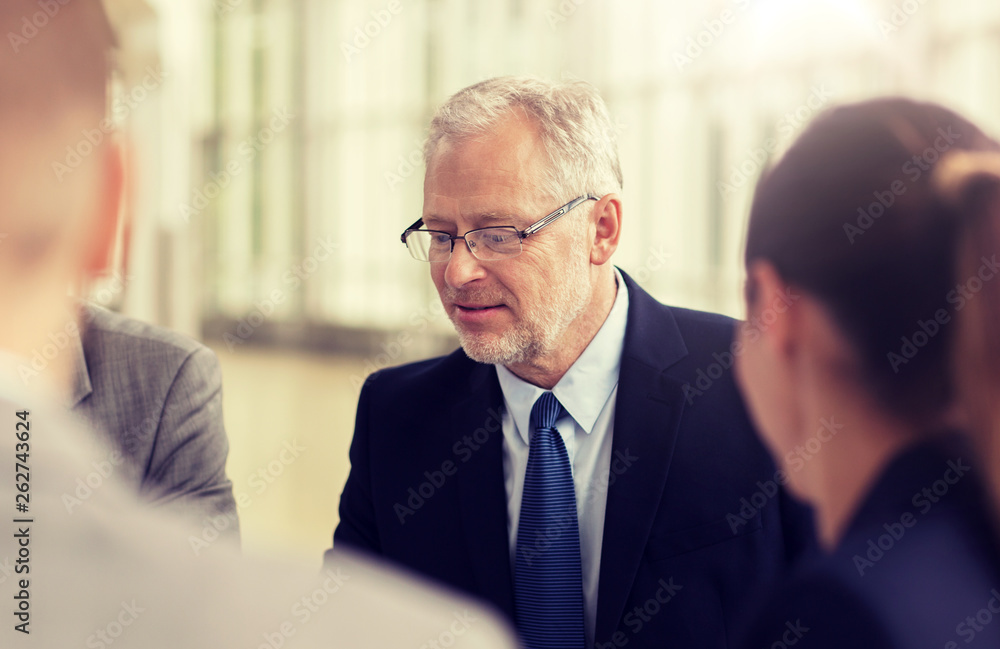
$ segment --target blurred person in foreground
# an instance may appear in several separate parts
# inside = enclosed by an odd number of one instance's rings
[[[801,471],[789,471],[791,488],[814,508],[822,553],[803,564],[760,610],[741,646],[752,649],[776,646],[889,648],[981,646],[1000,647],[1000,624],[983,625],[983,616],[1000,612],[1000,574],[976,461],[951,422],[960,421],[948,359],[958,331],[953,320],[964,299],[955,276],[955,251],[962,217],[941,195],[934,180],[942,160],[965,151],[997,151],[998,145],[967,120],[942,107],[900,99],[883,99],[834,109],[818,118],[759,183],[749,219],[746,254],[748,316],[771,323],[758,332],[740,331],[744,352],[737,361],[737,376],[753,417],[774,457],[786,468],[798,447],[817,447]],[[815,421],[834,416],[843,427],[834,435],[814,437]],[[777,295],[799,295],[793,307],[779,312],[770,309]]]
[[[691,388],[696,376],[729,352],[735,322],[723,316],[661,305],[611,262],[623,227],[622,177],[613,127],[603,100],[591,85],[506,77],[481,82],[456,93],[435,113],[427,145],[422,217],[401,236],[413,257],[425,263],[463,347],[448,356],[378,372],[367,380],[360,394],[349,476],[342,495],[334,548],[354,547],[394,561],[493,603],[515,623],[526,647],[727,647],[729,630],[754,588],[774,576],[810,541],[809,521],[775,482],[775,467],[753,432],[729,372],[701,394]]]
[[[17,372],[26,384],[48,383],[74,411],[104,437],[116,452],[110,469],[151,504],[181,511],[192,520],[204,524],[206,518],[223,516],[223,534],[238,542],[239,529],[233,489],[225,470],[229,445],[223,423],[220,365],[214,353],[205,346],[185,336],[82,301],[64,307],[62,326],[43,333],[33,348],[24,348]],[[74,248],[63,257],[69,263],[84,250],[93,249],[92,258],[85,260],[85,277],[73,284],[79,294],[87,294],[90,282],[105,271],[117,225],[117,198],[107,198],[109,184],[120,184],[121,173],[115,146],[102,142],[94,146],[92,133],[112,132],[107,112],[89,123],[77,118],[82,127],[61,142],[64,149],[47,161],[50,176],[34,186],[22,183],[17,192],[37,192],[48,199],[50,213],[32,213],[38,246],[45,241]],[[32,53],[36,39],[44,38],[50,24],[60,22],[61,9],[49,17],[40,5],[13,2],[9,10],[22,19],[7,33],[12,52],[10,74],[18,74],[17,64]],[[76,202],[86,206],[91,199],[110,201],[94,217],[88,230],[64,229],[65,237],[61,240],[50,233],[63,222],[80,225],[64,216]],[[80,86],[93,82],[97,71],[83,70]],[[54,102],[64,90],[57,87],[44,90]],[[40,81],[9,78],[13,88]],[[110,29],[102,24],[102,41],[114,42]],[[42,121],[49,116],[44,110],[31,119]],[[81,63],[67,63],[69,69],[82,67]],[[11,120],[8,125],[17,128],[19,122]]]
[[[123,170],[116,147],[104,142],[60,183],[52,173],[52,164],[83,131],[104,118],[109,29],[97,0],[50,3],[48,15],[35,2],[12,0],[0,4],[0,34],[30,34],[18,47],[0,47],[0,192],[0,300],[4,313],[0,321],[0,596],[8,607],[0,634],[2,648],[106,647],[154,649],[160,647],[357,647],[422,646],[510,647],[505,633],[485,611],[341,553],[323,574],[292,565],[241,559],[235,549],[222,542],[196,556],[187,542],[191,533],[184,519],[144,505],[109,470],[117,450],[98,444],[99,438],[69,419],[56,390],[43,392],[41,384],[25,386],[18,371],[24,358],[47,341],[48,333],[63,330],[75,304],[66,292],[102,268],[113,238]],[[52,368],[53,385],[70,385],[71,365]],[[83,482],[92,490],[71,508],[65,501]]]

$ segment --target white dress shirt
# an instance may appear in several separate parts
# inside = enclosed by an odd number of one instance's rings
[[[594,646],[600,562],[612,447],[614,412],[628,310],[628,291],[616,268],[617,296],[608,317],[589,345],[552,390],[568,414],[557,420],[556,427],[564,442],[572,470],[576,496],[581,550],[586,642],[588,648]],[[507,502],[511,568],[516,571],[516,546],[520,509],[531,436],[530,417],[533,404],[545,390],[522,380],[503,366],[497,364],[496,369],[504,397],[504,411],[502,415],[503,447],[503,464]]]

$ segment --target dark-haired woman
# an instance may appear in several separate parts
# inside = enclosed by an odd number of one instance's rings
[[[752,208],[746,246],[748,324],[742,328],[737,377],[765,443],[785,471],[790,488],[814,508],[822,552],[806,564],[760,609],[745,634],[744,647],[954,648],[967,646],[1000,647],[1000,577],[975,461],[952,430],[956,412],[948,356],[956,335],[955,252],[962,219],[938,193],[934,176],[941,161],[961,151],[996,151],[999,145],[966,120],[942,107],[899,99],[886,99],[833,109],[816,120],[759,184]]]

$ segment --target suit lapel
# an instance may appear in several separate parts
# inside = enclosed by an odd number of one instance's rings
[[[618,387],[612,446],[612,459],[631,456],[636,459],[615,480],[608,490],[600,569],[596,634],[598,640],[610,638],[617,627],[633,584],[663,492],[670,465],[684,405],[684,398],[680,383],[666,376],[663,371],[688,353],[670,309],[658,303],[623,273],[628,287],[630,304]]]
[[[73,364],[71,390],[65,405],[70,409],[74,408],[90,395],[93,391],[83,344],[84,338],[87,334],[86,328],[89,321],[88,317],[82,317],[78,325],[79,329],[79,336],[71,336],[69,346]],[[87,316],[87,306],[82,304],[81,309],[83,316]]]
[[[507,521],[507,503],[503,472],[501,414],[503,406],[502,392],[493,366],[477,364],[470,374],[469,395],[455,406],[452,412],[452,429],[455,434],[455,444],[471,451],[471,456],[466,453],[467,460],[459,465],[458,480],[461,517],[478,592],[513,619],[514,604]],[[487,440],[479,445],[485,434],[489,434]]]

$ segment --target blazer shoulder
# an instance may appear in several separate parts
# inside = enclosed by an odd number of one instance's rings
[[[667,306],[677,323],[679,329],[686,339],[716,339],[730,341],[733,337],[737,325],[739,321],[726,315],[672,306]]]
[[[137,320],[92,304],[86,304],[83,308],[84,331],[83,340],[84,351],[89,363],[97,354],[102,357],[151,359],[159,363],[181,364],[190,357],[197,355],[202,363],[215,358],[214,352],[200,342],[174,331]]]
[[[669,367],[680,361],[682,365],[703,365],[706,357],[728,350],[732,347],[737,320],[725,315],[666,305],[658,301],[623,273],[629,290],[629,319],[625,343],[625,351],[640,358],[645,362]]]
[[[682,342],[685,353],[669,366],[668,372],[685,381],[696,381],[699,370],[707,373],[710,369],[715,373],[714,365],[718,364],[723,371],[724,382],[732,382],[731,371],[736,357],[736,327],[739,321],[725,315],[664,305],[674,325],[673,332]],[[665,329],[664,338],[669,338],[669,329]],[[713,377],[713,382],[718,381],[720,377]]]
[[[667,306],[678,321],[679,326],[698,327],[696,326],[724,329],[731,329],[738,322],[735,318],[722,314],[697,310],[674,306]]]

